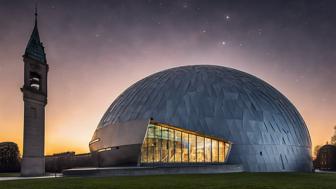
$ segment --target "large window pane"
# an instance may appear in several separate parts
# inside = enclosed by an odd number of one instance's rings
[[[224,154],[225,153],[224,150],[224,142],[219,141],[218,143],[219,147],[219,152],[218,150],[219,156],[219,162],[224,162],[225,157]]]
[[[211,139],[209,138],[205,138],[205,162],[211,162]]]
[[[168,149],[168,158],[169,156],[168,161],[170,162],[174,162],[174,153],[175,155],[174,146],[175,145],[174,142],[175,140],[174,131],[173,129],[169,129],[168,131],[169,135],[168,146],[169,146]]]
[[[188,134],[183,132],[182,133],[182,162],[188,162],[189,159],[188,154]]]
[[[204,162],[204,137],[197,136],[197,162]]]
[[[147,143],[148,145],[147,139],[148,141],[147,134],[142,145],[141,152],[141,163],[147,163],[148,161],[148,150]]]
[[[182,153],[182,148],[181,150],[182,143],[181,132],[176,130],[175,131],[175,162],[181,162],[182,160],[181,161]]]
[[[155,145],[155,140],[154,136],[155,136],[154,130],[154,126],[153,125],[149,125],[148,127],[147,136],[147,140],[148,144],[147,142],[148,152],[148,161],[149,163],[154,162]]]
[[[168,158],[169,142],[168,144],[169,137],[168,128],[162,127],[161,128],[161,135],[162,133],[161,140],[161,162],[168,162]]]
[[[161,140],[160,141],[161,137],[161,127],[159,126],[155,126],[155,140],[154,147],[155,145],[154,156],[154,162],[160,162],[161,157],[160,156]]]
[[[212,162],[218,162],[218,141],[216,140],[212,140]]]
[[[225,160],[227,157],[230,146],[230,144],[226,143],[225,144]]]
[[[189,134],[189,162],[196,162],[196,136],[192,134]]]

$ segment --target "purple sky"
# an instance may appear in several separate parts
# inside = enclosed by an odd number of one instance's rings
[[[130,85],[148,75],[164,69],[182,65],[203,64],[213,64],[235,68],[252,74],[266,81],[279,90],[293,102],[307,123],[314,145],[323,144],[331,137],[336,120],[336,23],[335,1],[275,1],[271,0],[243,1],[239,0],[231,1],[158,1],[125,0],[115,1],[65,1],[56,0],[52,1],[38,1],[38,25],[41,39],[46,48],[47,60],[50,67],[49,78],[49,103],[47,107],[46,153],[74,150],[81,152],[88,151],[88,143],[102,115],[115,98]],[[0,0],[0,87],[0,141],[13,141],[22,144],[23,109],[22,95],[19,89],[23,83],[23,67],[22,56],[32,30],[34,21],[34,1]]]

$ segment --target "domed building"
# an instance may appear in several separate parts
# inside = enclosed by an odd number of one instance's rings
[[[245,171],[257,172],[280,171],[312,171],[311,150],[311,141],[309,132],[302,117],[290,101],[272,86],[252,75],[233,69],[219,66],[205,65],[194,65],[174,68],[162,71],[149,76],[135,83],[121,94],[111,105],[102,118],[89,144],[90,150],[99,166],[182,166],[236,164],[242,165]]]

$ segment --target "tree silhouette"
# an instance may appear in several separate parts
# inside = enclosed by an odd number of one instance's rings
[[[334,127],[334,133],[332,137],[331,138],[330,144],[332,145],[336,145],[336,124]]]
[[[15,172],[20,171],[20,153],[17,144],[12,142],[4,142],[0,143],[0,172]]]

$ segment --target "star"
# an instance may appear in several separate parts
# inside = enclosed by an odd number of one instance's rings
[[[188,4],[186,3],[184,3],[183,6],[184,9],[188,8]]]
[[[229,15],[225,15],[227,16],[225,17],[227,21],[231,18],[230,17]]]

